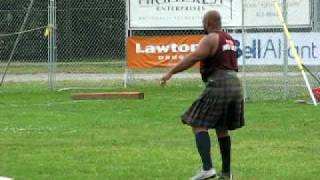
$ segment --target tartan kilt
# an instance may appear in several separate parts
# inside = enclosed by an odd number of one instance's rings
[[[233,130],[240,128],[245,125],[244,114],[244,100],[243,96],[241,83],[239,79],[236,75],[229,75],[229,73],[219,73],[222,74],[209,79],[205,89],[199,97],[191,106],[182,116],[182,122],[193,127],[202,127],[210,129]]]

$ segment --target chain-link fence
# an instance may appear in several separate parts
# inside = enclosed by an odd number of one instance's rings
[[[125,62],[125,39],[126,35],[125,24],[125,1],[113,0],[104,1],[98,0],[84,1],[72,0],[66,1],[57,1],[57,40],[58,54],[56,78],[58,88],[83,87],[103,87],[105,82],[112,82],[121,83],[123,77]]]
[[[57,33],[57,68],[55,73],[56,81],[56,88],[101,88],[117,86],[123,83],[126,66],[126,38],[127,34],[126,25],[126,0],[110,0],[106,1],[96,0],[87,1],[79,0],[62,1],[56,1],[57,21],[56,29]],[[294,63],[291,50],[287,49],[288,45],[281,27],[281,22],[277,21],[276,25],[272,27],[255,27],[251,26],[237,27],[225,30],[233,34],[241,43],[243,55],[239,60],[240,64],[240,75],[243,81],[247,97],[253,99],[271,99],[288,97],[303,96],[307,95],[304,82],[299,71]],[[47,62],[48,52],[47,39],[43,35],[43,28],[23,34],[9,69],[8,81],[16,78],[30,80],[47,80],[48,66]],[[318,46],[315,42],[317,34],[312,31],[319,28],[319,2],[310,0],[310,26],[290,26],[290,30],[293,34],[294,39],[298,41],[298,48],[300,55],[304,58],[317,59],[318,53]],[[0,5],[0,34],[7,34],[18,32],[25,16],[30,0],[1,0]],[[39,28],[47,25],[48,13],[48,1],[35,0],[27,26],[25,30]],[[250,8],[256,8],[255,12],[261,12],[255,16],[275,16],[273,1],[263,0],[256,1],[242,0],[247,8],[243,8],[244,22],[254,23],[250,20],[252,16]],[[202,30],[135,30],[128,33],[132,36],[188,35],[195,34],[202,34]],[[11,52],[17,35],[0,36],[0,69],[2,73]],[[166,69],[151,69],[149,70],[129,70],[129,83],[135,83],[135,79],[157,80]],[[182,76],[188,78],[193,78],[201,83],[197,69],[192,69]],[[307,66],[316,76],[320,69],[315,60]],[[299,8],[289,12],[288,17],[295,13],[300,15]],[[318,86],[313,77],[309,77],[313,87]],[[291,6],[302,2],[288,0]],[[16,74],[28,75],[23,77]],[[289,50],[288,58],[285,56]],[[256,5],[260,3],[265,5]]]
[[[57,59],[55,71],[55,88],[78,87],[102,87],[104,82],[122,82],[125,64],[125,42],[126,32],[125,28],[126,10],[125,1],[111,0],[105,1],[95,0],[89,1],[70,0],[66,1],[56,1],[56,23],[57,38]],[[5,77],[6,82],[13,81],[17,82],[24,81],[48,81],[48,37],[44,36],[45,30],[48,25],[48,9],[49,1],[31,0],[2,0],[0,3],[0,75],[2,76],[8,66],[8,72]],[[27,16],[26,26],[22,31],[21,27]],[[14,51],[14,45],[19,38],[16,49]],[[31,11],[28,13],[28,7],[32,4]],[[10,54],[14,54],[11,60],[10,59]]]
[[[314,4],[313,2],[314,5],[312,9],[313,9],[313,21],[314,31],[319,32],[320,32],[320,1],[314,0]]]
[[[0,5],[0,75],[2,76],[6,68],[8,67],[8,73],[6,77],[6,81],[31,81],[31,80],[47,78],[47,40],[43,35],[44,26],[47,26],[47,17],[48,13],[47,9],[48,3],[44,1],[35,1],[31,3],[33,1],[27,0],[16,1],[8,0],[1,0]],[[26,19],[25,27],[23,29],[24,33],[20,33],[23,23]],[[38,74],[37,78],[31,78],[29,74]],[[10,67],[8,64],[11,54],[12,55]],[[28,7],[31,7],[29,13],[28,11]],[[20,38],[18,40],[19,34],[20,34]],[[16,48],[13,47],[17,44]]]
[[[244,58],[245,64],[242,75],[248,98],[255,99],[275,99],[292,97],[309,96],[306,86],[306,84],[298,67],[294,56],[293,49],[290,45],[287,34],[283,30],[282,23],[277,14],[273,1],[262,0],[258,1],[243,0],[245,5],[249,8],[244,9],[244,24],[251,23],[246,21],[250,20],[250,16],[253,16],[251,8],[255,8],[254,12],[257,12],[256,16],[261,17],[262,22],[265,17],[277,17],[274,25],[281,28],[260,27],[254,28],[246,28],[243,41],[247,50],[250,50]],[[288,24],[290,34],[293,38],[298,53],[305,62],[306,68],[316,75],[319,70],[319,62],[317,58],[317,42],[316,38],[318,34],[312,32],[313,1],[303,1],[281,0],[279,5],[282,9],[282,13],[286,24]],[[320,86],[315,78],[309,73],[307,73],[312,87]],[[251,62],[260,62],[259,61],[263,62],[260,66]],[[305,20],[301,20],[303,16],[306,16]],[[259,6],[257,3],[265,4]],[[265,22],[271,24],[273,22]],[[308,10],[310,6],[310,12]]]
[[[305,82],[298,68],[293,56],[293,51],[285,34],[282,27],[282,23],[277,14],[274,5],[274,1],[264,0],[255,1],[247,0],[243,0],[243,27],[232,27],[231,29],[225,28],[224,30],[231,33],[240,43],[240,48],[243,56],[239,58],[240,70],[239,75],[242,79],[246,96],[249,99],[255,100],[264,99],[282,99],[309,95],[306,86]],[[314,3],[319,4],[319,2],[309,1],[295,1],[289,0],[281,1],[280,7],[283,8],[283,15],[288,19],[289,29],[295,41],[296,39],[298,54],[304,59],[308,59],[309,64],[305,64],[308,69],[316,76],[318,76],[319,68],[319,62],[317,59],[317,47],[315,38],[317,34],[313,33],[312,19],[316,17],[314,11],[318,10],[314,7]],[[148,36],[171,35],[182,35],[203,34],[203,32],[198,30],[159,31],[151,30],[132,30],[132,36]],[[196,69],[189,71],[185,77],[199,79]],[[307,73],[312,87],[320,86],[316,79],[309,73]],[[134,70],[129,78],[135,79],[134,73],[139,78],[140,71]],[[300,20],[298,16],[305,16],[309,19],[304,19],[300,22],[293,22]],[[251,17],[258,17],[267,24],[261,25],[264,24]],[[162,70],[156,69],[147,72],[157,73]],[[302,4],[305,11],[301,12]],[[274,22],[267,22],[270,18]]]

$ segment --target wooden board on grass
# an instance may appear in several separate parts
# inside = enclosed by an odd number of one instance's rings
[[[77,100],[95,100],[120,99],[144,99],[144,93],[140,92],[105,92],[101,93],[82,93],[72,94],[72,99]]]

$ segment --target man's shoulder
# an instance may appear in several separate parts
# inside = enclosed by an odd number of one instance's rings
[[[203,38],[210,41],[215,41],[219,39],[219,33],[213,32],[209,34],[208,34]]]
[[[219,36],[219,32],[212,32],[208,34],[207,35],[207,36],[212,38],[217,37]]]

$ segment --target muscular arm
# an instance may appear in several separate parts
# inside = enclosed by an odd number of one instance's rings
[[[172,75],[186,70],[193,66],[193,65],[199,61],[204,59],[213,54],[214,54],[217,49],[218,43],[218,35],[216,34],[211,34],[206,36],[200,41],[200,42],[198,47],[196,51],[187,56],[179,63],[174,67],[166,74],[162,77],[160,81],[161,85],[165,85],[168,80],[171,79]]]
[[[195,52],[192,53],[187,56],[179,63],[168,72],[170,74],[174,74],[187,70],[199,61],[204,59],[208,57],[212,53],[213,45],[215,44],[212,35],[210,35],[205,37],[200,41],[200,42],[198,47]]]

